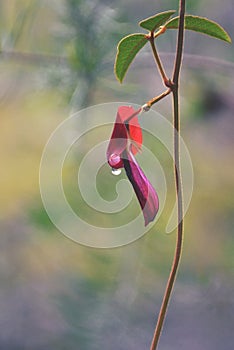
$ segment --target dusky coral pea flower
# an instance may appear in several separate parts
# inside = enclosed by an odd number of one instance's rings
[[[136,111],[130,106],[120,106],[118,110],[112,134],[107,150],[107,159],[110,166],[115,170],[124,168],[128,178],[132,185],[137,197],[143,213],[146,227],[151,221],[153,221],[158,211],[159,205],[158,195],[153,187],[136,161],[134,155],[141,150],[142,142],[142,131],[138,121],[138,115],[141,111],[141,109]]]

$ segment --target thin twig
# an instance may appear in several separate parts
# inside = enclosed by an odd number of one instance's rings
[[[159,95],[153,98],[146,103],[143,107],[143,109],[150,109],[152,106],[153,105],[158,102],[165,97],[170,94],[172,90],[170,89],[172,88],[168,88],[168,89]]]
[[[183,49],[184,41],[184,26],[185,6],[185,1],[187,0],[180,0],[180,12],[179,21],[178,36],[177,43],[176,56],[174,68],[173,77],[173,82],[176,86],[178,83],[182,60]]]
[[[149,38],[149,42],[150,42],[153,53],[155,60],[157,66],[161,76],[164,84],[167,86],[168,86],[168,79],[165,72],[163,65],[158,54],[154,40],[154,33],[151,33],[150,37]]]
[[[177,202],[178,211],[177,213],[178,217],[177,238],[176,247],[174,257],[170,274],[168,280],[163,299],[154,334],[151,345],[150,350],[155,350],[157,347],[164,322],[169,302],[173,289],[177,274],[182,252],[183,238],[183,202],[182,185],[180,167],[180,149],[179,145],[180,127],[179,101],[178,96],[178,85],[181,65],[183,48],[184,34],[184,22],[185,4],[185,0],[180,0],[180,14],[177,44],[176,58],[175,61],[172,86],[173,98],[174,122],[174,160],[175,182]]]

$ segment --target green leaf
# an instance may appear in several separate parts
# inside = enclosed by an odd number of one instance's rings
[[[115,63],[115,72],[117,79],[121,82],[122,82],[127,71],[131,63],[141,48],[146,44],[148,40],[144,34],[140,34],[136,33],[127,36],[122,39],[119,43],[117,49],[117,53]]]
[[[166,22],[176,11],[172,10],[164,12],[155,15],[139,22],[139,24],[141,27],[150,31],[154,31]]]
[[[185,29],[191,30],[205,34],[206,34],[215,38],[231,43],[231,39],[227,32],[218,24],[215,22],[203,17],[189,15],[185,15]],[[177,29],[179,25],[179,17],[174,17],[164,26],[168,29]]]

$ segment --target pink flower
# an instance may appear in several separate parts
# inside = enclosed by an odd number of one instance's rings
[[[136,111],[130,106],[120,106],[118,110],[114,127],[108,147],[107,152],[107,159],[110,166],[114,169],[124,168],[128,178],[132,185],[135,192],[144,215],[145,227],[149,222],[153,221],[158,211],[159,205],[158,195],[153,187],[136,161],[134,155],[141,149],[142,143],[142,131],[138,121],[138,115],[142,109]]]

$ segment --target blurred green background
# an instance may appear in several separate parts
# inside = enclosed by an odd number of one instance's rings
[[[12,350],[63,349],[102,350],[148,349],[173,255],[176,234],[164,234],[164,227],[174,199],[172,165],[164,156],[164,149],[160,150],[160,156],[168,175],[168,185],[171,190],[165,211],[153,230],[136,242],[118,249],[100,250],[81,246],[64,237],[49,220],[41,202],[38,180],[40,160],[45,143],[57,125],[73,112],[97,103],[123,101],[141,104],[161,91],[162,86],[147,47],[129,71],[125,83],[120,87],[113,74],[113,65],[118,39],[134,31],[139,32],[138,21],[157,12],[177,8],[177,1],[108,1],[62,0],[48,2],[40,0],[0,1],[0,28],[1,42],[0,65],[1,76],[0,91],[1,117],[0,140],[1,163],[0,240],[0,283],[0,348]],[[200,35],[187,32],[181,86],[182,134],[192,157],[195,179],[193,198],[185,220],[185,240],[183,258],[160,345],[160,350],[179,349],[232,350],[234,341],[234,241],[233,237],[234,181],[233,163],[234,65],[234,46]],[[234,39],[233,22],[234,5],[232,0],[188,2],[187,11],[218,21]],[[167,33],[157,43],[167,71],[171,72],[173,58],[171,54],[175,48],[175,33]],[[169,98],[160,102],[155,109],[171,120],[171,103]],[[68,192],[74,192],[73,169],[66,177]],[[100,183],[101,189],[112,190],[104,183]],[[115,118],[115,110],[110,120]]]

